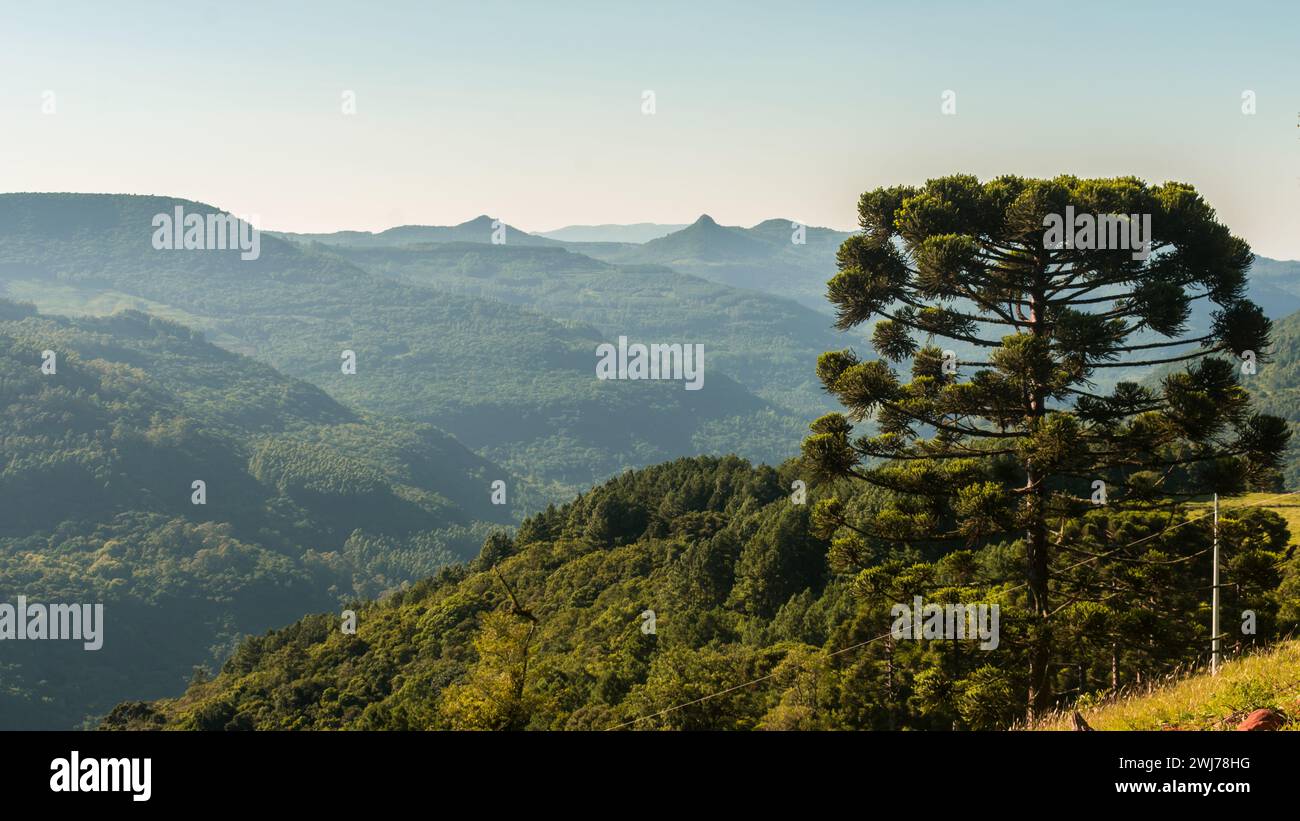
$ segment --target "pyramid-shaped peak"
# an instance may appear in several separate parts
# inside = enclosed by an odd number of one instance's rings
[[[710,227],[717,227],[717,223],[712,217],[707,214],[702,214],[694,223],[695,226]]]

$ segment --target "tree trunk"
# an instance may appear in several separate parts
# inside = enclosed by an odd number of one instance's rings
[[[1042,518],[1042,500],[1040,490],[1032,492],[1036,520],[1031,526],[1027,534],[1028,554],[1028,584],[1030,607],[1037,623],[1031,630],[1030,666],[1027,719],[1030,724],[1045,714],[1050,707],[1051,694],[1049,676],[1051,649],[1051,639],[1048,618],[1049,609],[1048,594],[1048,540],[1046,526]],[[1035,478],[1031,470],[1030,482],[1034,484]]]
[[[1049,611],[1048,589],[1049,561],[1049,548],[1046,518],[1046,483],[1032,457],[1026,466],[1029,513],[1029,525],[1027,531],[1027,584],[1031,610],[1037,623],[1030,630],[1030,662],[1027,719],[1030,726],[1049,710],[1051,697],[1049,674],[1051,651],[1051,639],[1048,621]],[[1029,428],[1032,433],[1037,431],[1046,412],[1045,388],[1033,377],[1029,389]],[[1030,295],[1030,331],[1037,338],[1049,332],[1039,308],[1045,301],[1041,283]]]

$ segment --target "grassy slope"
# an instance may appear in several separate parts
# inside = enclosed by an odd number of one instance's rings
[[[1089,725],[1098,730],[1221,730],[1234,728],[1243,714],[1262,707],[1281,709],[1294,718],[1300,718],[1300,639],[1277,645],[1269,652],[1244,656],[1226,663],[1216,678],[1202,668],[1176,680],[1153,683],[1151,689],[1127,693],[1116,699],[1081,711]],[[1220,502],[1221,511],[1241,507],[1261,507],[1276,512],[1286,520],[1293,544],[1300,543],[1300,495],[1286,496],[1276,493],[1253,493]],[[1043,729],[1072,729],[1071,712],[1052,719]],[[1209,516],[1210,502],[1199,504]],[[1295,721],[1287,729],[1300,729],[1300,721]]]
[[[1115,700],[1081,711],[1088,724],[1097,730],[1233,730],[1246,714],[1258,708],[1280,709],[1293,719],[1285,729],[1300,729],[1300,642],[1294,640],[1279,644],[1267,652],[1245,656],[1226,662],[1216,677],[1203,670],[1175,681],[1155,683],[1152,689],[1128,693]],[[1064,730],[1072,728],[1068,712],[1049,722],[1043,729]]]

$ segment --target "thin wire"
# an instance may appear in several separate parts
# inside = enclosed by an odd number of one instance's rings
[[[768,674],[683,703],[672,706],[658,712],[629,720],[607,728],[606,731],[616,730],[665,715],[754,685],[770,679],[777,675],[777,670]],[[1204,520],[1206,515],[1190,517],[1175,525],[1171,525],[1162,530],[1116,548],[1112,552],[1116,552],[1138,544],[1177,529],[1188,524]],[[891,633],[887,633],[829,653],[826,658],[837,656],[890,637]],[[1254,507],[1300,493],[1300,489],[1284,493],[1253,503],[1233,506],[1232,510]],[[1064,572],[1101,557],[1097,555],[1068,566],[1059,572]],[[1000,592],[1010,593],[1027,586],[1027,581]]]

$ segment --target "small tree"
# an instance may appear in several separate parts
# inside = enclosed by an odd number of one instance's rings
[[[1004,176],[985,183],[960,175],[863,193],[858,206],[862,231],[843,243],[828,291],[842,331],[874,321],[872,344],[880,359],[862,360],[851,350],[823,353],[817,364],[819,380],[849,411],[818,418],[802,448],[809,463],[824,477],[854,477],[889,490],[891,499],[865,521],[849,523],[836,499],[820,502],[816,513],[826,528],[849,528],[848,542],[929,544],[946,549],[1013,534],[1024,535],[1024,584],[1035,623],[1029,635],[1029,719],[1050,706],[1052,529],[1100,501],[1119,509],[1149,509],[1193,493],[1226,492],[1273,483],[1289,432],[1281,419],[1251,413],[1249,396],[1238,382],[1238,363],[1265,363],[1271,322],[1243,295],[1252,254],[1246,242],[1231,235],[1192,187],[1178,182],[1149,186],[1135,178],[1041,180]],[[1070,213],[1094,216],[1091,235],[1049,235]],[[1213,306],[1209,332],[1193,335],[1186,330],[1193,307],[1204,300]],[[877,429],[853,439],[853,423],[872,418]],[[911,379],[904,383],[893,366],[910,361]],[[1185,365],[1154,382],[1155,367]],[[1143,239],[1143,248],[1113,241],[1125,237]],[[1124,379],[1104,379],[1122,368]]]

